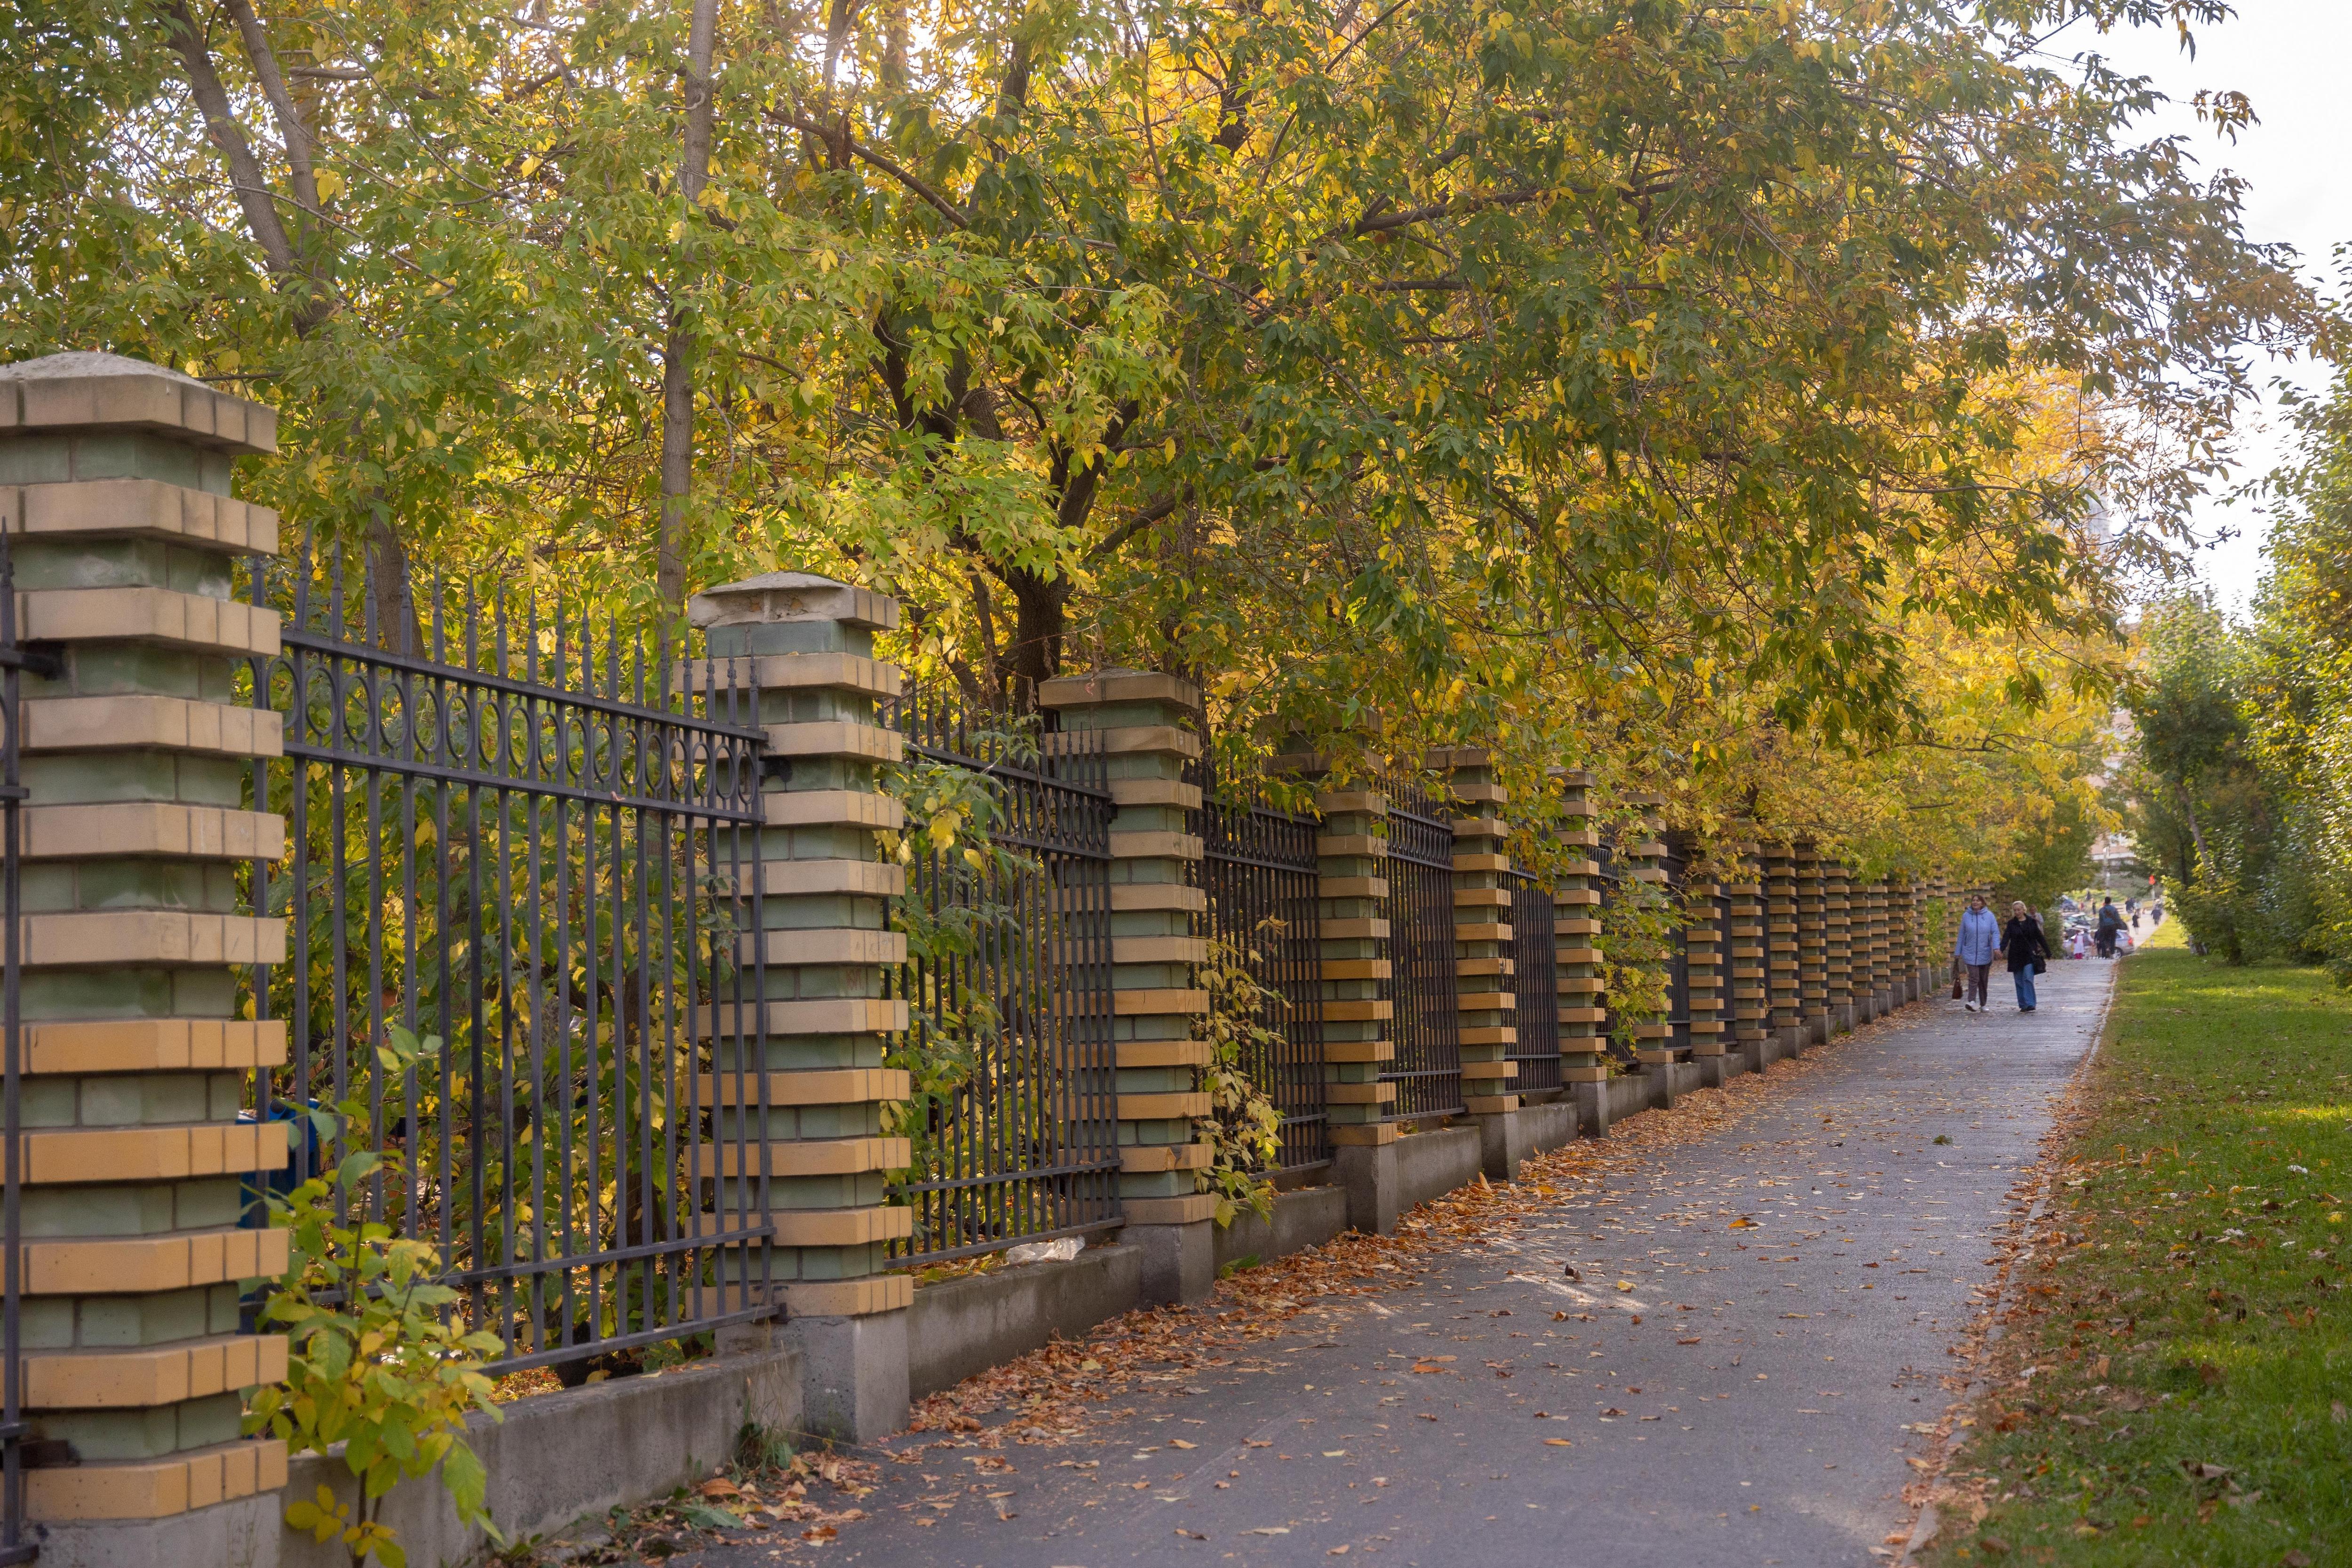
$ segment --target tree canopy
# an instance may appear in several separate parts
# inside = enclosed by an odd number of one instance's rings
[[[165,362],[278,405],[287,451],[245,481],[299,526],[425,567],[533,576],[663,614],[691,588],[782,563],[874,582],[908,605],[908,663],[979,702],[1018,710],[1065,663],[1121,662],[1196,674],[1235,743],[1493,744],[1527,767],[1609,754],[1704,817],[1749,811],[1802,774],[1826,823],[1833,791],[1894,790],[1896,812],[1931,812],[1966,756],[1981,793],[2079,777],[2081,712],[2111,673],[2119,563],[2161,562],[2226,449],[2250,351],[2299,342],[2314,311],[2285,256],[2242,237],[2234,182],[2201,176],[2185,144],[2135,131],[2154,97],[2090,53],[2104,26],[2219,22],[2219,0],[1578,0],[1517,10],[1486,0],[836,0],[469,6],[441,0],[22,0],[0,33],[0,353],[100,346]]]

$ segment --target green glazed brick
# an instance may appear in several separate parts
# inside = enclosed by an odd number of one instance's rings
[[[879,897],[847,895],[768,895],[760,900],[760,928],[770,931],[818,931],[838,929],[877,931],[887,929],[887,901]]]
[[[130,1349],[203,1337],[211,1331],[207,1289],[190,1289],[144,1294],[88,1297],[73,1300],[77,1349]]]
[[[176,1228],[177,1207],[171,1184],[149,1184],[141,1185],[81,1188],[26,1187],[21,1194],[23,1234],[29,1237],[155,1236]]]
[[[870,630],[831,620],[745,623],[711,627],[706,636],[709,655],[718,658],[773,654],[842,652],[872,658],[873,634]]]
[[[236,913],[241,910],[234,864],[225,861],[130,858],[116,859],[89,859],[67,864],[66,901],[26,902],[28,913],[49,910],[165,910]]]
[[[68,1441],[77,1458],[84,1463],[157,1458],[180,1450],[183,1424],[178,1407],[170,1405],[147,1409],[60,1412],[42,1412],[30,1416],[41,1437]]]
[[[93,1076],[79,1080],[78,1125],[93,1128],[184,1123],[210,1120],[213,1100],[206,1076],[194,1073],[157,1074]]]
[[[237,1225],[242,1219],[247,1199],[242,1181],[235,1176],[202,1178],[175,1184],[172,1187],[176,1205],[173,1227],[185,1230],[218,1228]]]
[[[771,1036],[754,1047],[761,1066],[769,1070],[803,1070],[821,1068],[880,1067],[885,1052],[883,1037],[874,1034],[851,1035]]]
[[[75,1329],[74,1301],[69,1298],[26,1296],[20,1302],[20,1342],[26,1351],[60,1351],[73,1348]]]
[[[134,969],[127,966],[106,970],[27,970],[22,979],[22,1012],[26,1019],[66,1017],[121,1018],[173,1016],[175,990],[173,973],[163,969]]]

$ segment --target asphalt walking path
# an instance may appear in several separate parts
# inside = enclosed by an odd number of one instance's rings
[[[1002,1449],[1012,1468],[978,1476],[950,1450],[927,1449],[919,1464],[888,1464],[863,1520],[820,1547],[770,1539],[709,1550],[711,1565],[791,1560],[969,1568],[1100,1568],[1101,1564],[1293,1564],[1355,1555],[1417,1568],[1520,1563],[1690,1568],[1863,1564],[1906,1517],[1901,1492],[1949,1399],[1948,1350],[1987,1303],[1997,1274],[1990,1247],[2011,1222],[2059,1098],[2098,1029],[2116,966],[2088,960],[2053,964],[2036,1014],[2017,1012],[1999,974],[1993,1010],[1974,1016],[1938,997],[1807,1057],[1810,1068],[1723,1127],[1528,1219],[1496,1241],[1443,1253],[1398,1292],[1334,1299],[1297,1321],[1259,1366],[1209,1370],[1132,1397],[1133,1413],[1091,1426],[1077,1444]]]

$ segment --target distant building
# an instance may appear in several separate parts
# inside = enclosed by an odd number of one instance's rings
[[[2136,846],[2128,837],[2121,834],[2102,834],[2094,841],[2089,853],[2096,870],[2098,887],[2110,893],[2134,889],[2140,879],[2133,871],[2139,859]]]

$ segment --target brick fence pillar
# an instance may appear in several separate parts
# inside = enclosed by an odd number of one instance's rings
[[[1825,1044],[1831,1037],[1827,998],[1825,888],[1822,864],[1815,846],[1809,842],[1797,845],[1795,851],[1800,976],[1799,1003],[1801,1027],[1808,1041]]]
[[[33,1438],[68,1447],[72,1462],[29,1472],[28,1513],[48,1535],[43,1559],[66,1562],[226,1563],[275,1546],[287,1461],[283,1443],[240,1437],[241,1390],[284,1376],[286,1340],[240,1332],[240,1282],[287,1268],[284,1233],[240,1226],[245,1175],[288,1164],[288,1123],[244,1117],[251,1075],[286,1061],[287,1025],[241,1019],[236,966],[286,962],[284,921],[254,916],[240,901],[236,868],[283,854],[283,819],[245,808],[255,760],[280,754],[279,717],[245,705],[232,681],[238,660],[278,651],[278,618],[234,601],[233,562],[276,552],[277,516],[230,497],[234,458],[275,451],[274,413],[149,363],[75,353],[0,368],[0,527],[12,536],[23,639],[55,647],[55,674],[23,682],[22,1215],[23,1405]]]
[[[1890,940],[1890,963],[1897,1007],[1917,1000],[1921,991],[1920,955],[1920,924],[1922,914],[1920,885],[1916,877],[1906,871],[1894,879],[1895,907]]]
[[[1517,1014],[1521,979],[1515,973],[1512,883],[1504,816],[1508,794],[1496,779],[1490,753],[1477,747],[1433,750],[1427,764],[1446,773],[1446,793],[1459,815],[1452,821],[1457,1011],[1465,1111],[1481,1134],[1482,1167],[1490,1178],[1515,1180],[1519,1163],[1536,1151],[1523,1127],[1512,1052],[1517,1044]]]
[[[1727,978],[1722,889],[1718,882],[1696,878],[1685,889],[1687,902],[1694,910],[1684,934],[1689,990],[1691,1056],[1700,1068],[1705,1087],[1720,1088],[1730,1075],[1726,1069],[1734,1058],[1729,1050],[1725,1016]]]
[[[1319,943],[1327,1118],[1334,1151],[1333,1179],[1347,1194],[1349,1224],[1367,1235],[1392,1233],[1402,1208],[1393,1151],[1401,1128],[1390,1116],[1397,1088],[1381,1076],[1393,1059],[1391,923],[1387,916],[1388,800],[1377,791],[1324,791],[1316,800],[1323,828],[1318,840]]]
[[[764,1215],[773,1228],[763,1264],[750,1248],[735,1255],[784,1311],[784,1336],[803,1352],[804,1420],[813,1432],[865,1441],[903,1426],[908,1406],[907,1327],[912,1279],[890,1268],[889,1242],[908,1236],[913,1210],[886,1204],[887,1173],[908,1164],[908,1140],[886,1135],[887,1105],[908,1096],[908,1074],[883,1068],[887,1042],[908,1026],[907,1003],[884,998],[886,969],[905,961],[905,937],[887,930],[889,900],[905,892],[904,870],[885,858],[875,833],[902,825],[902,807],[881,793],[879,768],[902,759],[902,737],[877,721],[876,701],[898,691],[898,671],[874,658],[874,634],[898,626],[895,599],[808,573],[779,572],[705,591],[688,605],[720,679],[755,679],[767,756],[756,848],[744,853],[760,889],[758,910],[765,992],[751,1007],[718,996],[698,1028],[713,1048],[712,1117],[721,1142],[706,1148],[701,1173],[728,1186],[720,1212]],[[753,906],[743,888],[737,907],[747,920]]]
[[[1189,682],[1164,673],[1111,669],[1048,680],[1039,689],[1040,704],[1058,711],[1064,729],[1100,732],[1116,812],[1111,827],[1111,944],[1121,1207],[1127,1221],[1121,1243],[1143,1249],[1143,1298],[1153,1304],[1203,1299],[1214,1286],[1214,1194],[1195,1191],[1213,1151],[1197,1137],[1193,1119],[1208,1115],[1211,1100],[1197,1080],[1211,1049],[1194,1027],[1209,1005],[1193,967],[1206,958],[1206,940],[1195,931],[1207,902],[1194,871],[1203,854],[1202,841],[1189,831],[1189,815],[1202,805],[1200,786],[1183,782],[1186,765],[1201,757],[1200,692]]]
[[[1601,893],[1592,884],[1600,867],[1590,857],[1600,842],[1591,824],[1591,774],[1574,769],[1554,775],[1560,793],[1559,810],[1566,825],[1557,837],[1569,854],[1555,879],[1555,987],[1563,1086],[1576,1109],[1581,1135],[1604,1136],[1610,1124],[1608,1086],[1611,1071],[1606,1057],[1603,955],[1599,946]]]
[[[1625,897],[1665,902],[1670,897],[1664,859],[1671,847],[1662,839],[1664,798],[1654,794],[1632,795],[1627,803],[1640,813],[1618,855]],[[1649,1103],[1654,1109],[1671,1109],[1675,1101],[1674,1065],[1686,1054],[1673,1046],[1671,966],[1673,937],[1668,933],[1662,947],[1642,956],[1648,966],[1665,968],[1666,1016],[1634,1023],[1630,1028],[1635,1058],[1650,1083]]]
[[[1883,875],[1872,879],[1864,886],[1866,918],[1867,987],[1872,1018],[1883,1016],[1892,1010],[1894,1000],[1892,993],[1889,935],[1889,879]]]
[[[1850,871],[1842,862],[1831,861],[1824,866],[1823,890],[1825,942],[1826,1002],[1831,1032],[1850,1032],[1859,1020],[1856,1009],[1853,918],[1853,890]]]
[[[1757,846],[1744,842],[1735,847],[1734,880],[1727,884],[1728,943],[1731,963],[1732,998],[1738,1047],[1746,1057],[1748,1070],[1760,1073],[1768,1064],[1766,1043],[1769,1037],[1766,913]]]
[[[1519,1105],[1513,1085],[1517,1065],[1507,1058],[1516,1040],[1516,992],[1510,955],[1512,900],[1505,825],[1499,815],[1507,796],[1495,778],[1490,755],[1478,747],[1433,750],[1426,765],[1446,774],[1445,793],[1463,815],[1454,819],[1453,899],[1459,1048],[1465,1110],[1473,1118],[1510,1115]]]
[[[1768,981],[1771,1014],[1769,1028],[1784,1050],[1792,1055],[1801,1053],[1804,1042],[1801,985],[1801,952],[1794,848],[1784,841],[1767,844],[1762,855],[1766,883]]]

